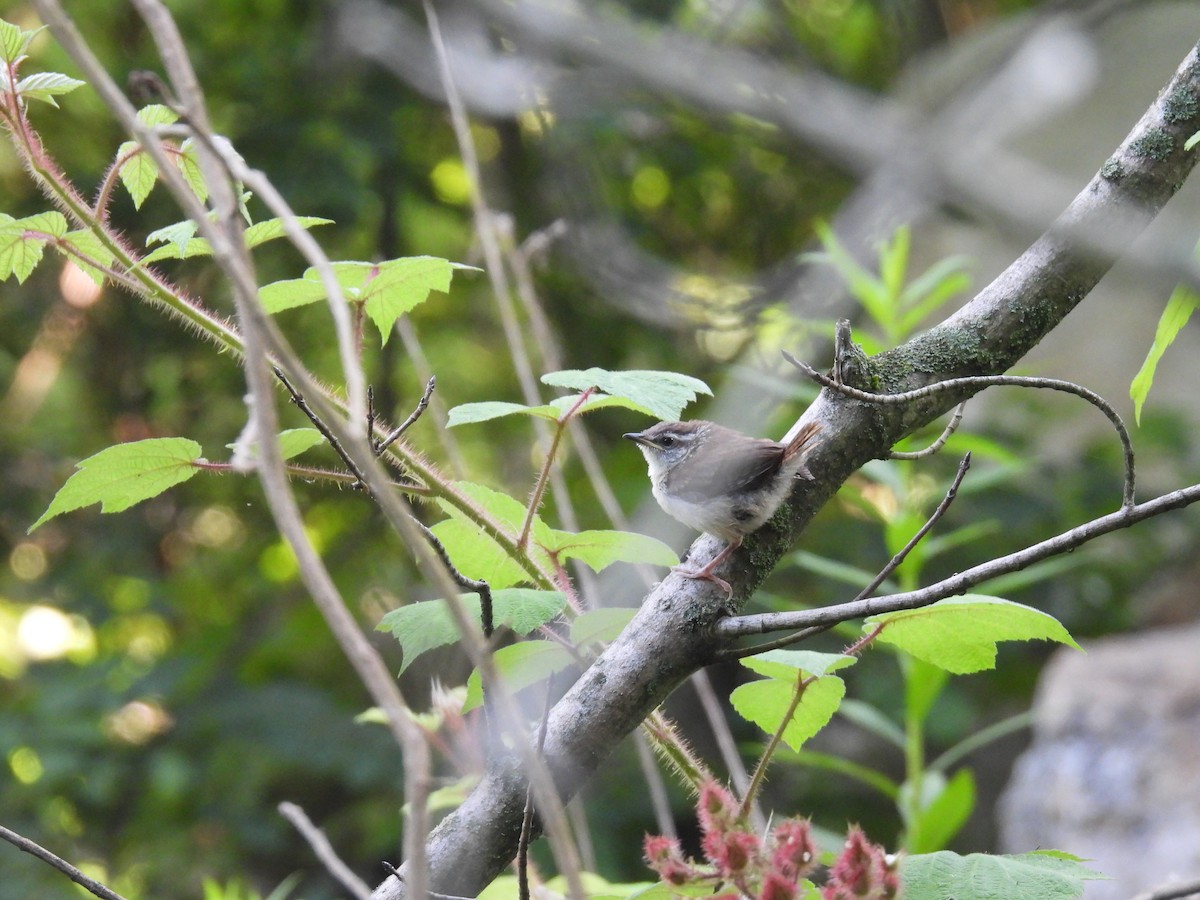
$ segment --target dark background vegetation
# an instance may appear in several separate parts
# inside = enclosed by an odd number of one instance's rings
[[[265,894],[291,871],[306,872],[302,897],[337,896],[304,844],[274,810],[281,799],[300,803],[368,882],[382,876],[379,859],[396,860],[402,783],[396,750],[382,728],[351,721],[370,702],[301,587],[253,480],[203,477],[119,516],[80,511],[25,534],[77,461],[115,442],[151,436],[192,436],[217,460],[245,421],[239,367],[157,313],[112,290],[82,313],[63,305],[57,258],[41,265],[25,286],[0,285],[0,677],[0,821],[92,870],[132,898],[174,896],[169,885],[240,882]],[[570,367],[671,369],[704,378],[717,391],[758,362],[738,354],[766,332],[782,334],[793,351],[827,363],[831,319],[854,308],[812,295],[770,304],[772,277],[786,278],[799,252],[815,249],[813,220],[833,217],[859,176],[775,127],[748,117],[709,114],[663,92],[584,69],[567,108],[473,119],[490,203],[512,215],[518,240],[563,218],[569,234],[543,258],[536,284]],[[429,254],[478,263],[459,155],[444,106],[354,50],[341,27],[350,4],[316,0],[182,0],[172,5],[207,93],[214,126],[272,179],[298,212],[336,220],[318,234],[335,260]],[[1085,4],[991,0],[839,0],[716,4],[662,1],[598,6],[605,15],[648,21],[881,93],[895,90],[905,74],[982,35]],[[1037,540],[1116,505],[1116,443],[1097,430],[1056,449],[1038,439],[1044,421],[1064,415],[1070,401],[1010,394],[967,425],[1009,449],[1012,462],[987,461],[945,526],[992,522],[988,539],[929,565],[928,578]],[[1178,520],[1151,524],[1070,557],[1061,574],[1004,594],[1056,614],[1080,638],[1177,616],[1133,600],[1137,587],[1167,578],[1191,538]],[[316,486],[302,491],[307,525],[367,630],[390,608],[426,595],[409,559],[361,495]],[[445,404],[520,397],[485,278],[465,272],[412,317]],[[654,829],[630,750],[620,751],[586,795],[600,871],[612,879],[642,879],[641,834]],[[1029,703],[1043,647],[1005,649],[997,674],[955,680],[934,713],[933,750]],[[855,819],[886,843],[900,827],[888,806],[853,782],[782,765],[771,785],[772,800],[836,830]],[[35,114],[49,148],[87,191],[99,182],[122,135],[87,88]],[[534,465],[527,422],[507,420],[458,430],[471,478],[523,495]],[[114,75],[158,65],[137,15],[123,1],[67,4]],[[804,551],[870,570],[886,559],[878,516],[835,502],[806,534]],[[599,412],[588,423],[623,507],[632,513],[648,494],[642,460],[618,436],[646,423],[627,413]],[[394,337],[383,352],[368,343],[367,370],[386,413],[401,419],[418,399],[423,378],[402,341]],[[1137,437],[1142,458],[1164,471],[1163,486],[1194,457],[1193,438],[1174,412],[1151,408]],[[980,806],[957,848],[990,849],[993,801],[1019,739],[973,760],[982,782]],[[0,848],[0,898],[69,896],[72,889],[48,868]],[[850,589],[799,564],[777,571],[760,604],[831,603]],[[897,716],[899,679],[892,656],[874,652],[850,674],[852,695]],[[284,318],[289,333],[317,373],[336,373],[335,344],[322,312],[316,308]],[[1,208],[15,217],[47,208],[8,150],[0,147]],[[760,388],[765,433],[781,434],[811,393],[791,381]],[[113,215],[133,243],[179,216],[159,192],[137,214],[122,193]],[[411,704],[424,707],[430,677],[461,684],[468,668],[453,652],[438,653],[402,681]],[[901,761],[844,723],[825,736],[826,748],[899,772]],[[1149,91],[1114,112],[1111,135],[1090,148],[1098,164],[1182,55],[1166,47]],[[20,626],[49,607],[69,637],[52,658],[37,658]],[[202,260],[170,270],[214,308],[230,311],[226,289]],[[571,227],[590,222],[615,228],[637,260],[571,240]],[[299,255],[279,243],[256,253],[262,282],[299,274]],[[584,526],[608,526],[572,457],[565,466]],[[954,470],[952,457],[921,464],[922,487],[934,502]],[[1147,348],[1162,291],[1145,309],[1146,333],[1107,335],[1137,357]],[[28,69],[77,73],[45,34]],[[673,708],[703,752],[711,747],[685,689]],[[692,281],[663,291],[641,279],[653,258]],[[442,458],[432,414],[413,431],[413,442]],[[0,14],[29,28],[37,23],[25,3],[3,3]],[[918,226],[913,242],[923,266],[937,257]],[[726,694],[741,676],[733,665],[712,673]],[[971,212],[947,205],[944,220],[974,226]],[[1082,378],[1056,361],[1038,373]],[[681,827],[691,823],[686,798],[676,797]],[[420,7],[397,4],[418,30]],[[734,723],[740,740],[758,740],[753,728]],[[1110,30],[1129,11],[1111,3]],[[976,265],[976,285],[990,277],[987,260]],[[886,495],[889,478],[868,474]],[[397,650],[377,638],[398,669]],[[1133,367],[1112,376],[1127,386]]]

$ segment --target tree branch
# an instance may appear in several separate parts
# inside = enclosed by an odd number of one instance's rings
[[[1195,164],[1195,155],[1182,149],[1187,138],[1200,128],[1200,58],[1194,49],[1125,141],[1047,233],[958,313],[923,335],[867,361],[870,388],[876,392],[897,393],[954,377],[1000,374],[1014,364],[1086,296],[1112,264],[1111,259],[1080,248],[1072,236],[1118,232],[1122,240],[1130,242],[1174,194]],[[547,722],[545,760],[564,796],[579,789],[609,752],[692,672],[709,662],[732,634],[717,622],[726,615],[723,591],[670,574],[647,596],[633,621],[553,708]],[[789,549],[818,509],[864,462],[885,456],[898,439],[942,415],[976,391],[962,387],[894,407],[865,403],[825,389],[803,418],[823,422],[825,439],[814,448],[808,464],[818,477],[798,484],[783,512],[747,540],[729,569],[735,597],[744,600]],[[518,842],[525,789],[525,778],[512,760],[498,760],[465,802],[433,831],[426,851],[432,886],[441,892],[472,896],[512,860]],[[1126,526],[1200,499],[1198,486],[1122,511],[1069,532],[1077,538]],[[379,900],[405,897],[404,884],[391,878],[372,895]],[[863,601],[855,616],[883,611],[896,596]],[[1070,550],[1071,541],[1060,536],[1045,555]],[[693,550],[714,549],[716,538],[704,537]],[[821,610],[812,610],[810,624],[823,622]],[[830,618],[837,622],[852,614],[844,609]]]

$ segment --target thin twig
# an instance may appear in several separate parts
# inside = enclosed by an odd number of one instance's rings
[[[941,501],[927,520],[905,545],[855,597],[856,601],[872,596],[881,584],[903,563],[907,556],[928,533],[934,525],[945,513],[956,498],[958,489],[970,466],[971,453],[967,452],[960,461],[956,474],[950,487]]]
[[[431,375],[427,382],[426,387],[417,405],[413,411],[403,423],[397,427],[375,446],[376,456],[380,456],[417,421],[428,406],[436,385],[436,376]]]
[[[126,900],[122,896],[99,882],[89,877],[72,865],[33,841],[0,825],[0,837],[19,849],[36,857],[59,871],[94,895],[102,900]]]
[[[969,451],[961,460],[951,485],[941,502],[924,524],[905,545],[856,596],[852,602],[859,601],[872,596],[877,589],[903,562],[906,557],[944,514],[957,496],[957,491],[970,466],[971,453]],[[803,629],[779,639],[748,647],[737,648],[719,652],[717,657],[722,660],[734,660],[756,655],[770,650],[788,647],[833,628],[831,624]]]
[[[891,451],[888,459],[899,460],[916,460],[931,456],[940,451],[947,441],[958,428],[963,418],[966,400],[957,406],[951,419],[939,437],[928,446],[919,451]]]
[[[751,806],[755,801],[766,775],[766,771],[775,752],[802,699],[807,687],[818,679],[817,675],[807,675],[799,670],[795,689],[789,705],[785,711],[779,726],[771,736],[758,761],[739,809],[739,817],[745,819]]]
[[[371,892],[369,886],[352,871],[339,856],[326,836],[311,820],[299,805],[289,802],[281,802],[277,807],[280,814],[291,823],[308,843],[329,874],[358,900],[369,900]]]
[[[1024,549],[962,571],[932,585],[916,590],[811,609],[724,618],[714,624],[714,632],[724,639],[780,631],[817,627],[826,628],[836,624],[877,614],[919,608],[962,593],[990,579],[1026,568],[1036,563],[1075,549],[1098,537],[1200,501],[1200,484],[1195,484],[1149,501],[1102,516]]]
[[[1100,409],[1116,429],[1123,448],[1125,476],[1123,491],[1122,508],[1129,509],[1135,505],[1134,480],[1134,452],[1127,428],[1120,416],[1110,404],[1097,394],[1073,382],[1056,379],[1003,375],[975,376],[948,379],[916,389],[895,394],[873,394],[840,383],[794,357],[786,351],[781,351],[786,360],[814,381],[841,394],[864,402],[888,405],[908,403],[959,388],[985,388],[991,386],[1016,386],[1060,391],[1078,396]]]

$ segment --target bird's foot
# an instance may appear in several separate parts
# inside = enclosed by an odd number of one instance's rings
[[[732,599],[732,587],[727,581],[714,574],[710,569],[711,565],[699,570],[694,570],[686,569],[680,566],[674,567],[673,571],[683,577],[688,579],[710,581],[723,589],[726,595],[726,603]]]

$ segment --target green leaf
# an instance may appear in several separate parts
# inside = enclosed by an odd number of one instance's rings
[[[627,401],[623,405],[663,420],[677,420],[686,406],[695,400],[698,394],[712,395],[711,391],[704,382],[692,377],[673,372],[642,370],[614,372],[598,368],[583,370],[567,370],[544,374],[540,380],[545,384],[582,391],[594,386],[611,397]]]
[[[18,59],[23,54],[29,43],[29,34],[16,25],[0,18],[0,58],[7,63],[11,63]]]
[[[615,639],[636,615],[637,608],[610,607],[590,610],[580,615],[570,624],[570,636],[572,643],[580,648],[594,642],[608,643]]]
[[[64,95],[85,84],[85,82],[62,74],[50,72],[43,72],[32,75],[20,80],[17,85],[17,91],[25,100],[39,100],[57,108],[57,104],[53,97]]]
[[[600,408],[619,407],[633,409],[640,412],[649,411],[624,397],[614,397],[601,393],[593,393],[583,403],[579,403],[579,394],[557,398],[546,405],[532,406],[502,401],[487,401],[463,404],[449,410],[448,426],[479,423],[509,415],[529,415],[556,422],[574,408],[574,415],[582,415]]]
[[[516,692],[542,681],[574,664],[575,660],[570,652],[559,643],[552,641],[526,641],[499,649],[494,655],[494,661],[509,690]],[[482,685],[478,670],[474,670],[469,677],[467,685],[467,697],[464,703],[463,712],[468,712],[482,704]]]
[[[1106,879],[1103,874],[1083,866],[1078,858],[1052,851],[1041,851],[1005,856],[982,854],[959,855],[948,851],[907,856],[900,861],[904,900],[945,900],[952,897],[956,900],[1072,900],[1082,895],[1085,881]]]
[[[560,414],[558,410],[551,406],[530,407],[523,404],[500,401],[486,401],[462,404],[451,409],[448,414],[447,427],[479,423],[514,414],[531,415],[555,421]]]
[[[485,579],[494,589],[505,588],[528,581],[530,577],[521,565],[511,558],[505,549],[478,526],[466,519],[452,518],[435,524],[430,529],[442,544],[455,567],[468,577]]]
[[[179,118],[178,114],[167,106],[160,104],[150,104],[140,109],[136,115],[137,119],[147,127],[152,128],[174,124]]]
[[[55,496],[45,513],[29,528],[30,533],[49,519],[61,514],[99,502],[103,513],[115,513],[133,506],[193,477],[200,470],[193,464],[200,459],[201,447],[194,441],[183,438],[157,438],[122,444],[110,447],[76,464],[77,469]]]
[[[103,266],[111,266],[114,259],[113,254],[91,230],[81,229],[69,232],[63,236],[63,243],[72,247],[85,258]],[[60,250],[72,260],[98,285],[103,285],[107,276],[105,272],[78,256],[67,253],[64,247],[60,246]]]
[[[181,143],[176,160],[176,164],[185,181],[196,196],[202,203],[207,200],[209,193],[197,156],[194,140],[187,138]]]
[[[68,227],[65,217],[56,211],[50,211],[19,219],[13,219],[7,216],[0,220],[0,281],[14,274],[19,282],[23,282],[42,259],[45,242],[52,238],[61,238],[66,235]]]
[[[385,345],[397,318],[425,301],[432,290],[446,292],[449,288],[454,269],[474,268],[450,262],[441,258],[424,256],[390,260],[380,263],[345,261],[332,263],[334,275],[349,301],[362,303],[367,314],[378,327]],[[277,282],[261,289],[258,295],[268,312],[273,313],[325,299],[327,295],[317,270],[309,267],[301,279]]]
[[[157,182],[158,172],[155,163],[136,141],[129,141],[121,144],[117,152],[118,159],[125,159],[119,169],[119,176],[134,202],[135,208],[138,210]]]
[[[282,220],[278,218],[270,218],[246,227],[244,234],[245,245],[249,248],[253,248],[263,243],[287,236],[286,231]],[[305,230],[324,225],[333,224],[333,220],[321,217],[307,216],[298,216],[294,219],[300,227]]]
[[[382,343],[386,344],[397,319],[427,299],[431,291],[448,292],[453,270],[460,267],[442,258],[423,256],[393,260],[379,265],[377,277],[364,286],[362,298],[365,302],[365,310],[381,333]]]
[[[597,573],[617,561],[655,565],[672,566],[680,562],[674,551],[666,544],[654,538],[641,534],[612,530],[592,530],[576,533],[552,530],[549,537],[538,535],[537,544],[560,561],[567,559],[578,559]]]
[[[743,659],[742,665],[763,676],[793,683],[798,672],[822,676],[854,664],[857,660],[856,657],[840,654],[780,649],[768,651]]]
[[[150,257],[159,258],[181,258],[185,255],[198,255],[186,253],[189,243],[204,244],[205,252],[212,253],[207,241],[199,240],[193,242],[198,226],[194,221],[188,219],[156,230],[147,235],[145,242],[147,247],[156,244],[167,244],[175,248],[176,253],[172,254],[164,253],[162,248],[145,258],[146,263],[154,260]]]
[[[794,751],[824,727],[836,711],[845,693],[845,681],[835,676],[824,676],[807,685],[799,703],[783,731],[782,739]],[[791,683],[773,678],[769,678],[738,686],[730,696],[730,703],[740,715],[757,725],[769,734],[775,734],[792,702],[797,687],[795,678]]]
[[[782,740],[794,751],[825,726],[838,708],[845,693],[845,685],[841,678],[827,674],[856,663],[856,657],[811,651],[772,650],[742,660],[743,665],[767,678],[739,686],[730,696],[730,702],[738,713],[770,734],[777,732],[794,698],[799,679],[818,675],[816,680],[808,684],[791,718],[783,730]]]
[[[910,853],[927,853],[942,849],[960,831],[975,807],[975,781],[970,769],[961,768],[948,780],[939,772],[925,770],[921,777],[921,786],[924,796],[919,804],[914,804],[904,795],[911,792],[911,784],[907,783],[901,787],[901,803],[908,809],[917,808],[915,817],[907,823],[905,847]]]
[[[324,442],[325,438],[320,431],[314,428],[305,427],[303,428],[288,429],[279,433],[278,438],[281,455],[284,460],[289,460]],[[257,441],[254,445],[253,452],[257,455]],[[227,448],[233,448],[236,444],[227,444]]]
[[[459,631],[444,601],[436,600],[410,604],[393,610],[385,615],[375,629],[390,632],[401,645],[403,653],[401,673],[420,655],[432,649],[457,642],[460,638]],[[504,625],[523,636],[557,616],[565,606],[565,595],[560,592],[542,591],[527,589],[493,590],[493,619],[497,626]],[[482,627],[481,600],[477,594],[462,594],[460,599],[468,615]]]
[[[135,208],[139,208],[153,188],[158,178],[158,171],[154,162],[137,141],[128,141],[121,144],[117,152],[117,160],[124,159],[119,169],[119,176],[134,201]],[[137,114],[138,120],[147,127],[152,128],[173,124],[179,117],[172,109],[160,104],[152,104],[140,109]]]
[[[949,677],[947,670],[933,665],[910,655],[901,658],[904,675],[905,705],[906,717],[913,727],[923,723],[943,689]]]
[[[956,674],[965,674],[994,668],[998,642],[1005,640],[1052,640],[1080,649],[1059,621],[1042,611],[995,597],[969,594],[961,597],[947,599],[923,608],[868,617],[863,627],[867,633],[880,625],[884,626],[877,639],[893,645],[917,658]]]
[[[7,63],[14,63],[25,54],[33,38],[47,26],[42,26],[36,29],[28,30],[23,30],[18,26],[4,20],[0,19],[0,59]]]
[[[153,243],[170,243],[145,256],[142,262],[149,263],[165,259],[180,259],[212,254],[212,247],[206,239],[194,237],[196,229],[195,223],[187,220],[156,230],[147,237],[147,246]],[[246,227],[243,238],[246,246],[251,249],[263,243],[286,235],[280,219],[269,219]],[[316,290],[311,289],[311,283],[303,279],[297,279],[292,282],[278,282],[260,289],[260,298],[268,287],[281,292],[285,298],[277,308],[268,308],[268,312],[276,312],[302,303],[286,303],[287,289],[279,289],[274,285],[284,285],[296,282],[306,284],[311,295],[304,303],[323,298],[325,294],[318,284]],[[306,230],[319,225],[330,224],[332,220],[316,217],[297,217],[297,223]]]
[[[1130,395],[1135,407],[1135,419],[1140,425],[1140,415],[1152,385],[1158,362],[1200,304],[1200,295],[1187,286],[1181,284],[1175,288],[1159,320],[1152,345],[1141,367],[1130,385]]]

